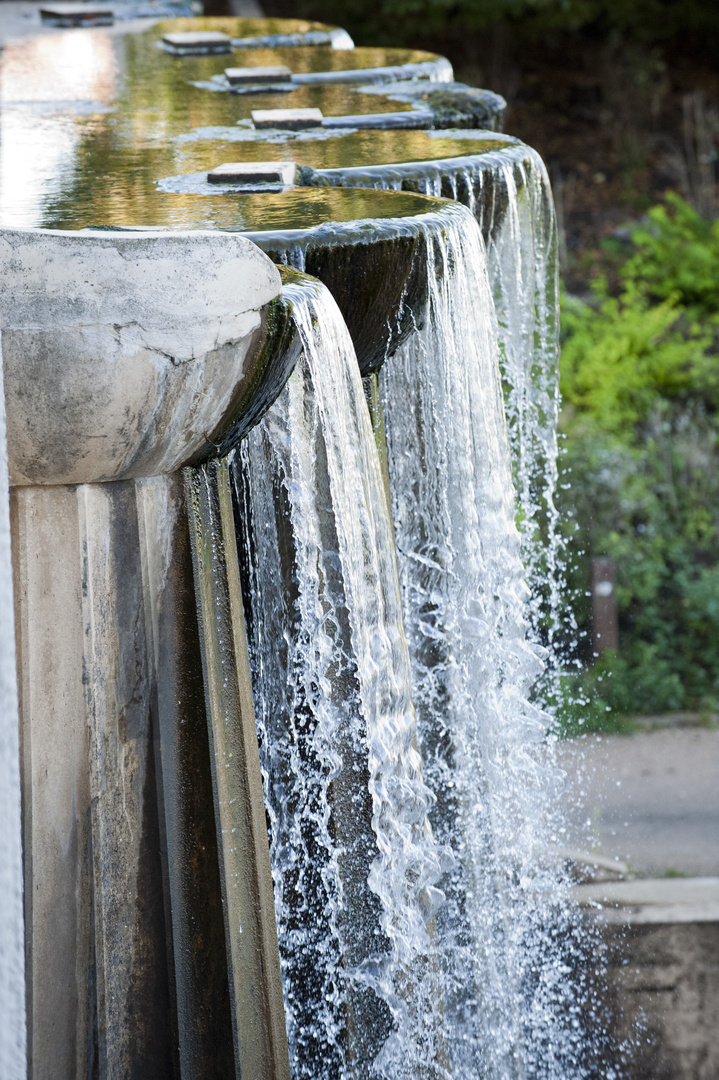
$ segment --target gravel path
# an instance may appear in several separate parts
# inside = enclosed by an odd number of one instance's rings
[[[559,763],[568,773],[568,790],[564,799],[568,829],[565,846],[625,860],[637,874],[662,876],[672,872],[696,876],[719,876],[719,730],[693,728],[644,732],[629,736],[590,736],[559,744]]]

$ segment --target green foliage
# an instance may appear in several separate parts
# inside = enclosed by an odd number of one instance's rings
[[[719,320],[719,220],[710,221],[703,218],[677,194],[671,192],[666,195],[666,203],[649,210],[647,223],[636,228],[631,235],[636,251],[621,270],[621,279],[653,300],[676,300],[684,307],[691,318],[708,320],[715,325]]]
[[[598,279],[594,304],[564,297],[561,384],[563,396],[562,428],[566,436],[566,462],[571,471],[571,490],[562,492],[562,514],[572,534],[572,549],[583,551],[573,567],[579,626],[589,635],[588,581],[590,555],[608,555],[617,561],[621,648],[617,655],[606,654],[592,666],[585,646],[585,671],[578,693],[622,713],[650,713],[684,709],[712,709],[719,698],[719,375],[716,340],[719,306],[719,226],[703,220],[676,195],[649,213],[648,223],[634,230],[632,251],[620,270],[620,295],[607,296],[606,281]],[[570,703],[560,709],[568,731],[577,722]],[[607,724],[590,708],[588,725]]]

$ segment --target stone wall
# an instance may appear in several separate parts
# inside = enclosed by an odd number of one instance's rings
[[[584,904],[597,903],[608,905],[592,912],[585,907],[589,944],[586,972],[594,993],[592,1006],[587,1009],[587,1032],[599,1022],[607,1025],[608,1038],[592,1073],[593,1080],[715,1080],[719,1077],[719,879],[682,879],[669,881],[614,883],[610,886],[592,886],[576,890]]]

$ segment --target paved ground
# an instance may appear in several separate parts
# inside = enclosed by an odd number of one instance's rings
[[[567,846],[623,859],[637,874],[663,876],[670,872],[700,876],[719,876],[719,730],[688,728],[637,733],[631,736],[590,736],[560,745],[560,764],[568,773],[569,789],[565,801],[568,823]]]

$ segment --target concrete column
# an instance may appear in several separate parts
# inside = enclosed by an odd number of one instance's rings
[[[89,733],[85,712],[83,675],[82,578],[77,494],[72,488],[14,489],[11,503],[13,534],[22,751],[29,1076],[36,1078],[78,1077],[86,1059],[87,1010],[91,991],[91,899]]]
[[[230,988],[238,1077],[256,1080],[290,1080],[290,1072],[271,871],[257,735],[228,466],[224,460],[187,473],[187,488],[192,507],[192,539],[209,723],[222,888],[230,974]]]
[[[18,556],[19,627],[25,804],[25,882],[30,1010],[30,1063],[33,1080],[86,1075],[92,1067],[108,1078],[147,1074],[159,1077],[172,1075],[172,1041],[151,721],[151,687],[143,607],[143,590],[134,482],[13,489],[14,542]]]
[[[7,394],[22,751],[29,1074],[33,1080],[158,1080],[173,1076],[197,1080],[241,1075],[233,1044],[229,984],[256,979],[234,962],[238,943],[224,937],[200,638],[182,466],[208,454],[274,384],[265,341],[268,304],[280,293],[279,273],[267,258],[245,238],[223,234],[82,234],[0,230],[0,313]],[[272,957],[263,955],[265,977]]]
[[[23,893],[21,843],[20,765],[11,547],[8,495],[8,468],[2,371],[0,366],[0,818],[2,825],[0,832],[0,964],[0,1075],[7,1080],[21,1080],[26,1074],[26,1028]]]
[[[156,714],[156,742],[166,887],[166,924],[171,943],[171,981],[174,985],[179,1073],[182,1078],[227,1078],[236,1074],[224,918],[222,901],[200,634],[194,586],[190,527],[183,474],[177,473],[169,477],[156,477],[137,482],[145,611],[154,672],[154,707]]]

